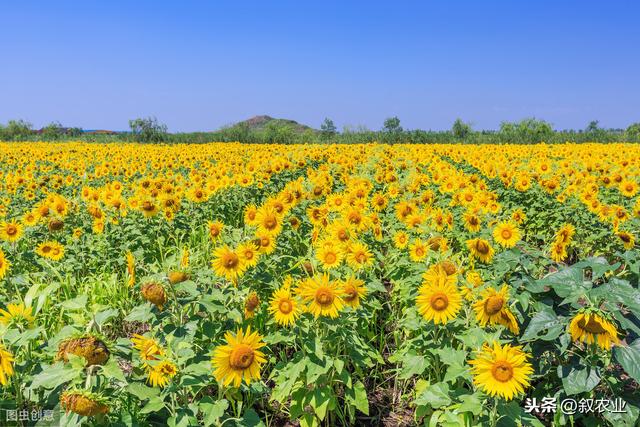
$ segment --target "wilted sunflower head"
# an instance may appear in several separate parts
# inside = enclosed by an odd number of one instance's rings
[[[163,286],[159,283],[155,282],[148,282],[143,284],[141,288],[141,293],[144,299],[150,302],[156,306],[159,310],[162,310],[167,301],[167,296]]]
[[[60,396],[60,406],[68,413],[73,412],[79,415],[88,417],[103,414],[107,414],[109,411],[109,407],[104,398],[97,394],[91,393],[85,390],[67,390]]]
[[[104,365],[110,356],[110,352],[104,341],[97,337],[92,335],[86,335],[82,336],[76,337],[66,339],[59,344],[56,358],[67,363],[69,359],[68,355],[71,354],[82,357],[86,360],[86,366],[99,365]]]

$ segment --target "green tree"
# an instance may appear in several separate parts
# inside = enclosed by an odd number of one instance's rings
[[[631,124],[626,130],[625,133],[626,139],[636,141],[640,141],[640,122],[639,122]]]
[[[552,136],[554,132],[551,124],[543,120],[539,120],[534,118],[529,118],[516,122],[502,122],[500,126],[500,135],[505,142],[524,143],[537,143],[548,140]]]
[[[455,138],[459,139],[463,139],[467,137],[472,131],[471,127],[468,123],[464,123],[460,118],[457,118],[453,124],[452,128],[452,132]]]
[[[393,116],[395,117],[387,118],[384,122],[383,127],[383,131],[387,133],[401,133],[403,130],[401,126],[400,125],[400,120],[397,116]]]
[[[321,131],[321,135],[325,138],[329,138],[336,135],[337,133],[337,129],[334,123],[331,119],[327,118],[326,117],[320,127]]]
[[[62,138],[66,134],[65,130],[59,122],[53,122],[43,128],[41,132],[42,136],[42,139],[47,140],[56,140]]]
[[[10,120],[5,127],[0,127],[0,140],[7,140],[16,141],[28,139],[29,137],[33,135],[32,124],[26,121],[22,120]]]
[[[148,143],[151,142],[161,142],[166,141],[168,136],[167,131],[167,126],[161,123],[154,117],[148,117],[146,118],[139,118],[128,121],[133,136],[136,141]]]
[[[590,133],[596,133],[601,130],[599,126],[599,121],[597,120],[591,120],[585,129],[585,132]]]

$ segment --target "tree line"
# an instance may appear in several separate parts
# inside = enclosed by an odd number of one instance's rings
[[[450,130],[444,131],[404,130],[398,117],[390,117],[385,120],[381,129],[376,131],[360,127],[356,128],[346,127],[340,132],[331,119],[327,118],[321,123],[319,130],[309,128],[302,131],[290,124],[275,120],[258,129],[253,128],[243,122],[211,132],[169,133],[166,125],[160,122],[154,116],[129,120],[129,132],[105,133],[86,132],[76,127],[64,127],[57,121],[36,131],[31,124],[23,120],[11,120],[5,125],[0,124],[0,141],[41,141],[74,140],[97,142],[124,141],[150,143],[202,143],[216,141],[229,142],[290,144],[295,143],[367,143],[371,142],[390,143],[515,143],[531,144],[543,141],[549,143],[580,142],[640,142],[640,123],[633,123],[625,129],[606,129],[599,126],[599,121],[591,121],[584,129],[574,130],[554,130],[551,124],[543,120],[533,118],[529,118],[516,122],[502,122],[498,130],[475,130],[470,124],[459,119],[455,120]]]

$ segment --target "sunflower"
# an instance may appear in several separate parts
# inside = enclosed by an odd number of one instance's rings
[[[159,343],[155,339],[138,334],[134,334],[131,339],[134,348],[138,350],[140,354],[140,358],[144,361],[151,361],[158,360],[158,358],[164,354],[164,351]]]
[[[471,212],[468,212],[464,214],[464,225],[467,230],[471,232],[476,232],[480,231],[481,227],[482,224],[480,219],[475,213]]]
[[[252,318],[255,314],[255,312],[258,308],[260,304],[260,300],[256,292],[251,292],[247,297],[245,301],[244,308],[244,314],[245,318]]]
[[[496,226],[493,231],[493,236],[496,242],[502,246],[506,248],[510,248],[515,246],[520,239],[520,232],[516,225],[509,221],[503,221]]]
[[[242,274],[244,273],[245,267],[243,260],[239,254],[227,246],[226,245],[216,249],[213,254],[214,258],[212,261],[212,266],[215,272],[219,277],[223,277],[235,283]]]
[[[628,232],[624,231],[620,231],[616,233],[616,235],[620,240],[626,250],[630,250],[634,248],[635,244],[635,239],[634,235]]]
[[[526,215],[522,209],[518,208],[519,209],[514,210],[511,215],[511,219],[518,224],[522,224],[527,219]]]
[[[0,251],[0,279],[2,279],[6,274],[11,264],[10,263],[6,258],[6,257],[4,253],[1,248]]]
[[[249,205],[245,208],[244,213],[244,220],[245,224],[251,226],[256,224],[257,209],[255,205]]]
[[[561,243],[567,245],[571,242],[575,233],[575,228],[572,224],[566,223],[559,229],[556,235],[556,241]]]
[[[79,415],[88,417],[109,413],[109,407],[102,396],[83,390],[68,390],[60,395],[60,407],[65,410],[66,413],[73,412]]]
[[[569,332],[572,338],[576,342],[585,342],[588,344],[596,344],[604,350],[609,350],[613,344],[619,344],[618,333],[614,324],[599,314],[592,312],[587,312],[583,311],[574,316],[569,326]]]
[[[60,260],[64,255],[64,247],[59,243],[55,241],[47,241],[38,245],[35,252],[42,257],[50,259],[56,261]]]
[[[414,262],[419,262],[423,260],[427,257],[429,247],[420,239],[415,239],[409,246],[409,251],[410,259]]]
[[[186,269],[189,267],[190,261],[190,252],[188,248],[184,246],[181,254],[180,265],[181,270],[182,269]]]
[[[168,299],[167,295],[162,284],[155,282],[149,282],[141,285],[141,294],[143,298],[156,306],[161,312]]]
[[[556,262],[561,262],[565,260],[568,256],[567,249],[567,245],[557,240],[551,245],[550,252],[550,257]]]
[[[481,352],[477,354],[476,358],[468,362],[472,365],[473,383],[490,396],[498,396],[510,401],[517,395],[524,393],[525,388],[529,387],[531,377],[533,373],[533,366],[527,361],[531,356],[523,351],[521,347],[507,344],[503,346],[494,341],[492,347],[485,344]]]
[[[14,242],[20,239],[23,234],[23,228],[21,224],[17,222],[2,222],[0,225],[0,239],[10,242]]]
[[[338,267],[342,262],[344,256],[342,252],[330,242],[329,244],[324,244],[320,245],[316,251],[316,258],[320,263],[325,270],[326,270]]]
[[[224,225],[222,222],[215,220],[217,221],[208,221],[207,226],[208,224],[208,233],[211,240],[211,241],[215,242],[221,236]]]
[[[395,247],[399,249],[403,249],[407,246],[409,239],[408,234],[403,231],[399,231],[394,235],[393,239]]]
[[[479,299],[473,304],[473,308],[476,314],[476,318],[482,327],[485,327],[487,324],[492,325],[500,324],[508,328],[512,333],[517,334],[519,330],[516,320],[508,306],[509,295],[507,286],[505,285],[498,291],[493,288],[488,288],[482,292]]]
[[[26,306],[21,302],[19,303],[10,303],[6,305],[6,310],[0,309],[0,323],[5,325],[18,324],[25,324],[29,325],[33,323],[34,319],[31,306]]]
[[[342,282],[343,300],[345,304],[355,309],[359,307],[362,299],[366,295],[367,291],[363,281],[352,276],[350,276]]]
[[[467,284],[472,286],[462,286],[461,292],[465,298],[465,299],[469,301],[473,299],[473,291],[477,288],[483,284],[483,280],[479,272],[474,270],[468,272],[465,277]]]
[[[276,240],[275,236],[271,236],[270,234],[263,233],[261,234],[257,234],[254,241],[258,249],[259,253],[264,254],[271,254],[275,250],[276,246]]]
[[[330,279],[326,273],[321,275],[316,275],[303,281],[299,286],[297,291],[305,303],[307,311],[313,314],[315,318],[322,316],[328,316],[332,318],[338,317],[340,310],[344,307],[343,294],[343,290],[339,283]]]
[[[282,224],[278,215],[276,211],[269,207],[263,207],[258,210],[256,217],[256,221],[258,232],[265,234],[276,235],[280,232],[282,228]]]
[[[486,239],[476,238],[475,239],[467,240],[466,243],[467,247],[470,251],[472,257],[477,259],[484,263],[490,263],[492,259],[494,254],[494,250]]]
[[[147,365],[147,376],[148,374],[147,382],[153,387],[157,387],[162,388],[166,386],[173,377],[177,374],[177,367],[172,361],[165,359],[158,362],[152,362]]]
[[[256,244],[252,241],[248,241],[238,246],[237,251],[241,259],[243,265],[247,268],[254,266],[258,263],[259,259],[259,255],[258,250]]]
[[[6,386],[8,382],[9,377],[13,376],[14,372],[13,367],[14,358],[12,354],[0,343],[0,384]]]
[[[260,369],[262,364],[266,362],[264,355],[259,349],[265,345],[262,341],[262,337],[256,332],[251,333],[250,325],[244,333],[241,328],[234,334],[227,332],[225,335],[226,344],[218,346],[214,351],[212,359],[212,363],[214,370],[213,374],[216,380],[225,386],[233,383],[233,387],[239,387],[243,381],[248,385],[253,379],[260,380]]]
[[[461,307],[462,298],[455,284],[455,276],[448,276],[443,270],[439,270],[430,275],[429,279],[425,281],[419,289],[416,301],[418,312],[428,321],[432,321],[436,324],[445,324],[456,317]]]
[[[269,303],[268,311],[272,314],[277,324],[284,326],[292,325],[299,316],[302,310],[298,302],[291,294],[290,287],[286,284],[282,286],[282,287],[275,291]]]
[[[352,269],[356,270],[370,266],[373,262],[373,256],[368,247],[364,243],[360,242],[353,242],[348,245],[347,252],[346,260],[348,264]]]
[[[633,180],[628,179],[623,181],[619,184],[619,189],[620,193],[629,198],[633,197],[638,193],[639,189],[638,183]]]
[[[126,253],[126,259],[128,278],[128,286],[132,287],[135,283],[135,257],[130,251]]]

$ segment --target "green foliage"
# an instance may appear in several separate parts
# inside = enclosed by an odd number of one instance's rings
[[[32,124],[26,121],[19,119],[21,120],[10,120],[5,127],[0,125],[0,140],[15,141],[24,140],[30,137],[33,133]]]
[[[384,122],[383,127],[383,131],[387,133],[398,134],[402,132],[403,130],[401,126],[400,125],[400,120],[397,116],[393,116],[395,117],[387,118]]]
[[[455,121],[452,127],[452,132],[455,138],[459,139],[463,139],[467,137],[472,131],[471,126],[467,123],[464,122],[459,118],[455,120]]]
[[[500,134],[506,142],[519,143],[536,143],[543,142],[549,139],[554,133],[551,124],[543,120],[539,120],[534,118],[529,118],[516,122],[502,122],[500,126]]]
[[[325,118],[320,128],[321,136],[326,139],[330,138],[336,135],[337,131],[336,127],[334,123],[331,119],[327,118]]]
[[[163,142],[167,140],[167,126],[161,123],[154,117],[148,117],[146,118],[138,118],[129,121],[129,125],[133,137],[135,141],[148,143],[153,142]]]

